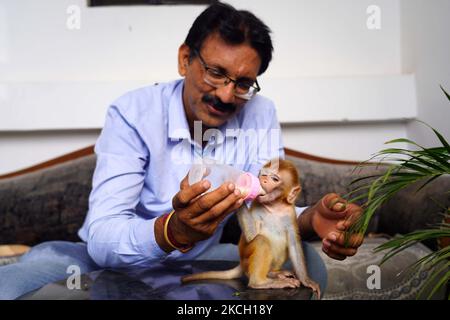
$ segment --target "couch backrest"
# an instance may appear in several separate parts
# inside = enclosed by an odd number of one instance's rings
[[[72,160],[40,170],[14,177],[0,180],[0,243],[16,243],[33,244],[48,240],[63,240],[80,241],[76,233],[83,222],[88,208],[88,199],[92,183],[92,177],[95,165],[95,155],[90,155],[78,159]]]
[[[92,177],[95,166],[95,156],[91,149],[87,154],[81,152],[78,157],[66,157],[62,164],[58,162],[0,180],[0,243],[21,243],[31,245],[48,240],[64,240],[79,241],[77,232],[83,222],[88,209],[88,199],[91,188]],[[440,205],[447,208],[450,204],[450,200],[445,191],[450,190],[450,177],[446,176],[435,181],[416,195],[413,187],[401,192],[384,206],[380,210],[371,223],[369,231],[380,232],[392,234],[409,232],[442,220]],[[334,192],[343,195],[350,191],[349,183],[358,176],[371,174],[378,171],[373,166],[354,171],[357,162],[347,162],[315,157],[287,150],[286,158],[294,162],[299,170],[303,190],[297,201],[297,206],[308,206],[317,202],[325,193]],[[236,242],[239,232],[236,219],[230,221],[231,228],[226,229],[229,234],[224,235],[225,242]]]

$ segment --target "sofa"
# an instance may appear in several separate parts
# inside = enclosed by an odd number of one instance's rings
[[[380,209],[370,223],[363,245],[359,249],[357,254],[342,261],[332,260],[321,251],[321,243],[319,239],[310,239],[313,245],[324,260],[328,271],[328,286],[323,299],[410,299],[423,298],[427,291],[421,296],[417,295],[431,272],[423,267],[415,272],[407,272],[407,267],[420,258],[438,248],[438,242],[417,243],[380,266],[381,288],[368,289],[367,282],[370,275],[369,266],[378,265],[384,253],[374,253],[373,249],[394,236],[421,229],[442,221],[442,207],[446,208],[450,206],[450,200],[445,191],[450,189],[450,177],[446,176],[438,179],[417,193],[414,186],[400,192]],[[19,248],[26,248],[44,241],[57,240],[80,241],[76,233],[83,222],[88,209],[88,200],[95,163],[95,155],[92,146],[86,148],[20,171],[0,176],[0,245],[15,245]],[[357,162],[335,160],[286,149],[286,158],[294,162],[299,171],[303,190],[297,201],[297,206],[306,206],[316,203],[325,193],[334,192],[343,195],[350,190],[350,182],[360,176],[382,171],[383,167],[367,166],[356,170]],[[228,243],[237,243],[240,232],[237,220],[233,216],[225,227],[221,242]],[[0,265],[15,262],[25,250],[2,255],[0,249]],[[446,296],[448,288],[443,288],[432,297],[441,300]]]

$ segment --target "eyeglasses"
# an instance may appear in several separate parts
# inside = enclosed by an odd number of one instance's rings
[[[216,68],[208,66],[197,50],[194,50],[194,53],[198,56],[201,63],[205,70],[204,81],[208,84],[213,87],[218,88],[222,86],[227,86],[232,81],[234,85],[234,95],[239,98],[249,100],[255,96],[261,89],[256,79],[255,80],[247,79],[239,79],[235,80],[231,78],[221,71]]]

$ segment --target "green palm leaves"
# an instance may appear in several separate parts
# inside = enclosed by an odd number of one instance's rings
[[[386,168],[384,173],[360,178],[353,181],[352,185],[357,187],[345,197],[351,202],[363,201],[363,214],[352,226],[347,237],[351,234],[358,233],[365,233],[371,219],[379,207],[391,198],[399,191],[414,183],[421,183],[417,191],[441,176],[450,174],[450,145],[442,135],[433,128],[422,122],[432,130],[439,142],[438,147],[426,148],[408,139],[396,139],[385,143],[387,144],[406,143],[410,145],[411,149],[393,147],[382,150],[363,164],[375,159]],[[390,250],[385,256],[382,263],[403,250],[420,241],[445,237],[450,237],[450,224],[442,223],[433,228],[425,230],[419,230],[387,242],[376,249],[377,251]],[[442,276],[431,291],[429,298],[450,280],[450,247],[445,247],[424,257],[410,267],[414,269],[424,264],[428,267],[433,269],[432,274],[423,288],[424,289],[436,280],[439,275]],[[450,208],[444,208],[445,217],[450,217]],[[441,86],[441,88],[450,102],[450,97]],[[450,194],[450,190],[441,191]]]

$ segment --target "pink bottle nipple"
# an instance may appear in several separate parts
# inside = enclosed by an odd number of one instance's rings
[[[244,198],[244,200],[253,200],[259,195],[263,193],[260,183],[258,178],[252,174],[247,172],[241,174],[238,179],[236,184],[238,188],[241,192],[246,194]]]

